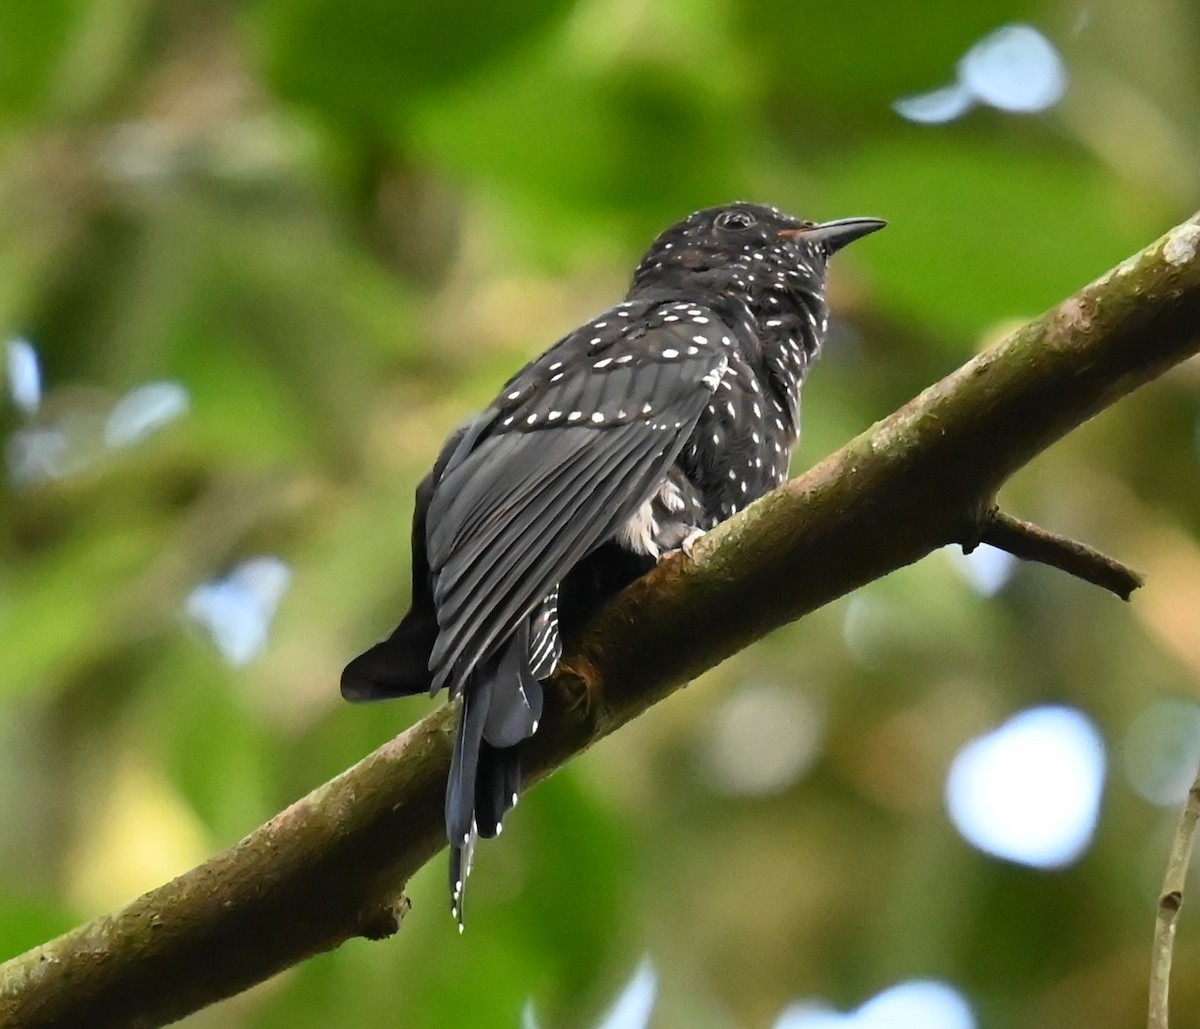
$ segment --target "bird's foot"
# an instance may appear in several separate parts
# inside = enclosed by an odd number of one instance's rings
[[[592,710],[595,699],[590,683],[594,680],[578,668],[565,662],[560,662],[556,675],[560,696],[565,698],[567,712],[573,716],[589,716]]]
[[[704,529],[694,528],[688,532],[686,536],[682,539],[678,546],[666,551],[663,556],[676,553],[681,553],[690,560],[694,560],[694,546],[706,533]]]

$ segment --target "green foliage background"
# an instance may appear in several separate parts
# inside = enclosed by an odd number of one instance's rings
[[[838,259],[831,289],[840,324],[809,385],[800,466],[811,463],[954,367],[1012,323],[1040,312],[1200,207],[1200,12],[1188,0],[800,4],[786,0],[441,0],[9,0],[0,7],[0,336],[24,333],[38,345],[50,391],[44,419],[69,410],[84,424],[138,382],[174,377],[192,393],[191,414],[150,440],[57,483],[0,487],[0,956],[11,955],[142,892],[224,846],[424,713],[427,701],[354,709],[337,698],[340,665],[394,623],[406,605],[409,497],[444,435],[523,361],[623,292],[626,274],[656,231],[696,207],[746,196],[811,217],[884,215],[891,227]],[[655,1026],[767,1026],[796,997],[824,996],[846,1010],[904,977],[940,977],[963,991],[985,1027],[1133,1026],[1141,1019],[1153,904],[1174,814],[1139,799],[1123,773],[1129,725],[1153,700],[1200,693],[1200,372],[1186,366],[1095,421],[1023,472],[1004,495],[1010,509],[1119,554],[1151,575],[1131,607],[1044,568],[1023,568],[996,598],[978,596],[941,554],[874,585],[731,660],[530,794],[477,863],[469,931],[459,938],[445,909],[440,861],[410,884],[415,909],[392,941],[350,944],[187,1022],[196,1027],[516,1025],[529,997],[547,1025],[589,1026],[646,953],[662,975]],[[945,768],[958,747],[1022,707],[1045,701],[1081,707],[1104,731],[1111,763],[1095,844],[1076,866],[1051,874],[980,856],[955,834],[941,807]],[[982,35],[1015,19],[1035,24],[1062,49],[1071,88],[1052,113],[1022,118],[983,108],[940,128],[905,123],[890,102],[946,83],[959,56]],[[786,687],[818,711],[823,734],[809,774],[776,795],[741,799],[715,790],[706,766],[718,710],[747,683]],[[279,554],[295,571],[264,656],[231,670],[182,611],[189,590],[257,553]],[[1200,1011],[1200,927],[1185,908],[1174,984],[1181,1013]],[[843,630],[855,602],[858,644]],[[5,406],[0,433],[19,425]]]

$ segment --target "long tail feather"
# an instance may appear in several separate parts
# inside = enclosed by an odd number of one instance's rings
[[[515,804],[520,788],[520,747],[495,748],[485,741],[481,749],[478,773],[476,801],[476,818],[478,835],[482,838],[491,838],[499,834],[502,828],[502,819]]]
[[[498,652],[472,670],[462,691],[463,702],[456,731],[447,788],[445,816],[450,850],[451,911],[462,926],[464,914],[465,889],[475,842],[479,838],[491,838],[501,833],[503,816],[515,805],[521,784],[520,743],[536,731],[542,711],[544,689],[533,673],[531,648],[536,648],[540,656],[538,667],[549,673],[547,655],[560,653],[555,622],[556,591],[546,598],[542,609],[523,622]]]

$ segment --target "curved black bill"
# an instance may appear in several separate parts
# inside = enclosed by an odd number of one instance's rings
[[[887,223],[881,219],[865,217],[857,217],[836,220],[806,227],[781,230],[778,236],[823,245],[827,252],[831,254],[857,239],[883,228]]]

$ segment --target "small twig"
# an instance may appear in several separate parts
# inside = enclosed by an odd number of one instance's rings
[[[1070,538],[1052,533],[1032,523],[1016,518],[994,509],[976,541],[963,544],[964,551],[969,553],[975,543],[985,543],[1005,551],[1022,560],[1034,561],[1054,567],[1083,580],[1113,592],[1122,599],[1128,601],[1133,591],[1145,583],[1140,574],[1113,558]]]
[[[1169,1017],[1169,986],[1176,927],[1198,822],[1200,822],[1200,777],[1191,786],[1177,826],[1157,907],[1150,978],[1148,1029],[1168,1029]]]

